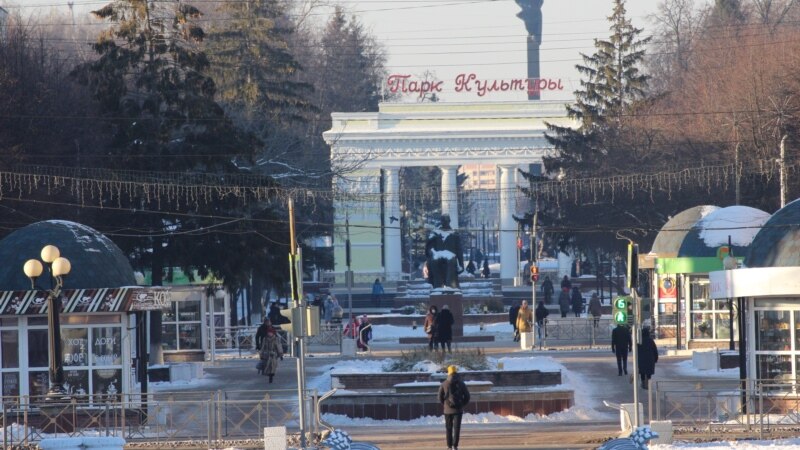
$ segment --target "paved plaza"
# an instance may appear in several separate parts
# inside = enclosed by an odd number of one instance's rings
[[[619,412],[602,405],[604,401],[619,403],[631,403],[633,399],[632,385],[628,376],[617,376],[615,357],[608,346],[589,348],[585,345],[560,346],[541,350],[521,350],[516,343],[500,338],[498,342],[480,344],[488,356],[495,357],[548,356],[562,364],[570,372],[580,376],[585,392],[576,393],[576,406],[591,411],[591,416],[585,420],[575,417],[550,421],[493,423],[465,423],[462,429],[462,449],[593,448],[611,437],[616,437],[620,431]],[[251,391],[253,396],[264,390],[274,398],[293,398],[297,383],[294,358],[286,358],[281,364],[273,384],[268,384],[266,378],[256,374],[254,356],[244,352],[241,358],[235,353],[206,366],[206,380],[198,387],[186,387],[191,390]],[[399,449],[444,449],[444,426],[433,424],[384,425],[378,424],[362,425],[356,422],[338,427],[346,430],[358,441],[371,442],[386,450]],[[664,354],[669,347],[669,341],[660,341],[662,354],[657,365],[654,380],[683,380],[688,387],[697,382],[695,373],[687,373],[685,367],[688,356],[668,356]],[[311,346],[306,363],[306,378],[311,384],[339,361],[344,359],[329,346]],[[393,357],[413,347],[400,345],[394,342],[376,342],[369,353],[357,355],[357,359],[383,359]],[[648,390],[639,390],[645,418],[648,411]],[[703,374],[703,380],[713,380],[714,373]],[[720,377],[731,381],[729,373]],[[629,360],[629,372],[632,373],[632,364]]]

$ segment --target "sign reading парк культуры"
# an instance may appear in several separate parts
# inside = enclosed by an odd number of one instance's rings
[[[455,93],[471,93],[481,97],[494,92],[516,92],[539,93],[543,91],[560,91],[564,89],[562,79],[543,78],[493,79],[482,79],[473,73],[462,73],[455,77],[453,84]],[[392,74],[387,79],[387,87],[390,93],[416,94],[420,97],[430,94],[441,94],[446,87],[445,81],[420,79],[408,74]]]

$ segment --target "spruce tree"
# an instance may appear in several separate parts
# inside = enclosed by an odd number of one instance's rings
[[[250,126],[265,125],[257,132],[264,138],[277,127],[297,121],[305,121],[310,108],[309,97],[313,90],[310,84],[298,81],[298,75],[302,69],[289,49],[289,41],[293,32],[293,26],[286,13],[286,6],[278,0],[245,0],[221,3],[220,11],[224,16],[217,26],[212,27],[207,40],[210,58],[213,64],[213,74],[218,86],[220,100]]]
[[[107,168],[133,170],[171,178],[173,183],[180,183],[182,175],[209,174],[217,176],[220,181],[237,173],[234,157],[249,159],[259,144],[258,140],[236,128],[215,99],[216,85],[208,74],[209,61],[202,49],[203,30],[192,23],[201,15],[199,10],[180,1],[116,0],[93,13],[113,24],[93,46],[98,59],[76,67],[74,77],[89,87],[100,106],[103,119],[100,126],[107,124],[114,137],[105,152],[115,157]],[[123,224],[132,231],[116,240],[133,258],[134,267],[151,269],[153,285],[160,285],[169,267],[182,267],[188,273],[197,268],[202,275],[214,272],[234,293],[244,285],[255,266],[262,273],[283,268],[280,263],[269,269],[263,265],[267,242],[253,234],[253,221],[241,220],[223,227],[210,216],[273,219],[272,212],[252,204],[243,206],[236,198],[216,198],[207,203],[201,199],[194,205],[181,204],[172,198],[134,198],[120,205],[139,212],[108,212],[107,221]],[[196,232],[210,227],[214,232]],[[158,209],[158,214],[146,213]]]
[[[576,100],[574,104],[567,106],[567,116],[577,123],[575,127],[548,123],[545,138],[557,150],[554,156],[545,159],[546,169],[551,172],[562,172],[564,176],[577,177],[598,173],[608,173],[624,156],[619,154],[618,139],[625,126],[624,118],[645,95],[648,77],[639,70],[649,38],[641,38],[642,29],[634,27],[626,15],[624,0],[615,0],[612,14],[609,18],[611,34],[608,39],[595,39],[596,51],[591,55],[582,54],[584,63],[575,66],[583,76],[580,89],[574,92]]]

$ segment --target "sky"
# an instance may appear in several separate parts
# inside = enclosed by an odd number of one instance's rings
[[[476,80],[506,80],[527,78],[525,24],[515,15],[521,10],[514,0],[341,0],[349,12],[356,15],[386,50],[389,74],[411,75],[408,80],[418,79],[428,72],[441,83],[440,101],[452,102],[528,100],[525,92],[492,92],[478,97],[476,90],[455,92],[458,74],[475,74]],[[573,66],[580,62],[580,53],[593,53],[593,39],[608,37],[607,16],[611,15],[612,0],[543,0],[543,41],[540,54],[541,77],[560,81],[564,89],[543,92],[542,100],[570,100],[578,87],[580,76]],[[646,16],[655,12],[660,0],[627,0],[628,15],[636,26],[647,30],[653,26]],[[67,11],[67,0],[15,0],[24,10],[42,12],[51,8]],[[79,14],[103,4],[104,0],[73,0]],[[317,14],[316,20],[324,21],[329,13],[328,9]],[[409,94],[403,101],[417,101],[416,94]],[[12,0],[0,0],[2,5]]]

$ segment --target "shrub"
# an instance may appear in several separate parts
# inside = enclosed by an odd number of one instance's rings
[[[416,347],[408,351],[402,351],[399,357],[394,359],[394,361],[384,369],[388,372],[405,372],[412,371],[417,364],[425,361],[429,361],[439,366],[442,370],[449,365],[455,365],[467,370],[488,370],[490,366],[484,351],[482,348],[454,349],[452,353],[446,353],[439,351],[430,351],[425,347]]]

